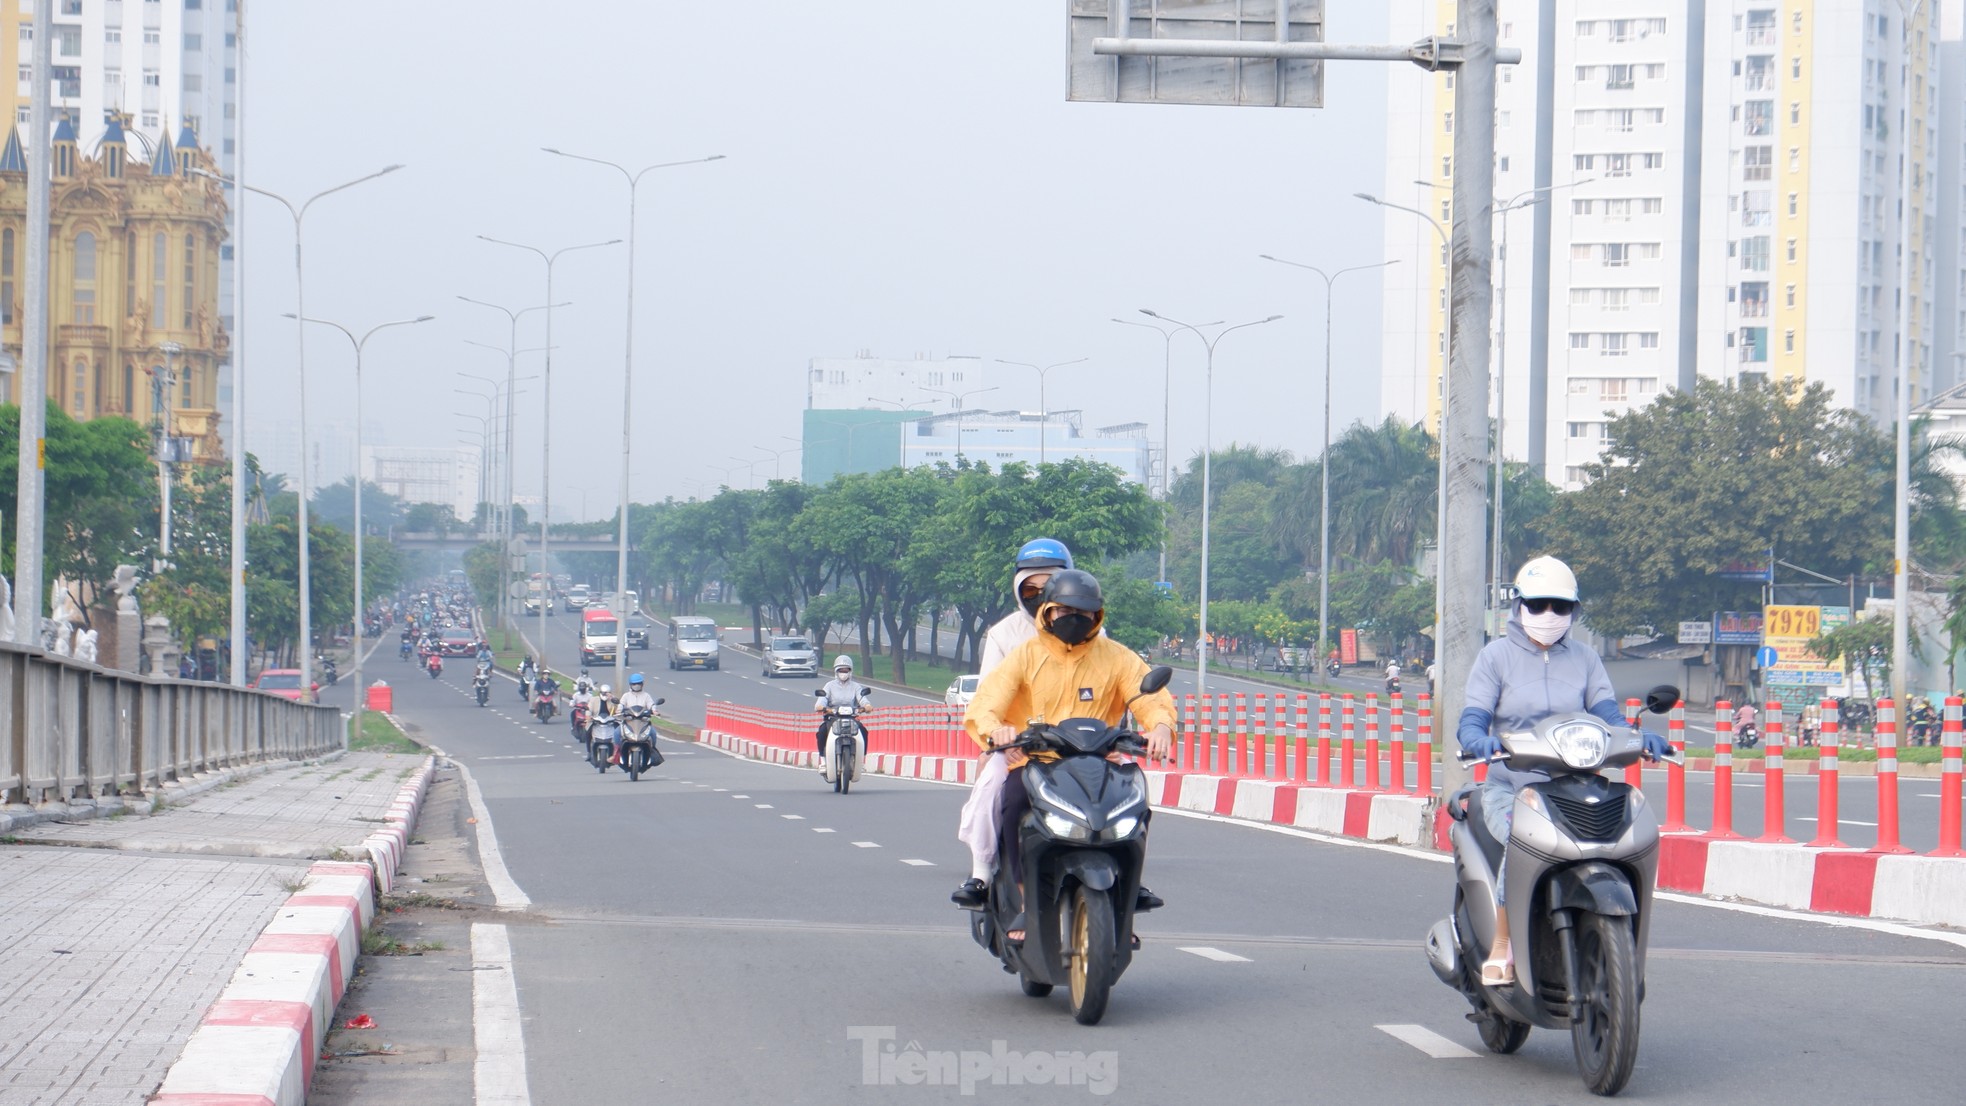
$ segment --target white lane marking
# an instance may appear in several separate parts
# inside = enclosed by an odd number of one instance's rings
[[[1875,827],[1878,823],[1874,822],[1845,818],[1839,818],[1839,824],[1844,825],[1851,825]],[[1811,816],[1798,816],[1796,820],[1800,821],[1815,822],[1819,819]]]
[[[856,841],[852,843],[857,847],[862,848],[880,848],[881,846],[877,843],[869,841]]]
[[[1209,960],[1221,962],[1253,962],[1248,958],[1218,949],[1204,946],[1193,947],[1180,947],[1179,951],[1186,952]]]
[[[1420,1025],[1404,1024],[1388,1024],[1373,1027],[1437,1059],[1454,1059],[1477,1058],[1479,1054]]]
[[[734,794],[730,797],[734,799],[743,800],[747,800],[751,798],[748,794]]]
[[[720,793],[727,793],[729,789],[723,788],[713,788],[713,791]]]
[[[530,1106],[522,1025],[508,930],[501,924],[473,923],[470,930],[473,965],[473,1027],[476,1056],[473,1073],[475,1103],[483,1106]]]
[[[836,832],[833,828],[818,827],[814,827],[812,832],[828,834]]]
[[[526,754],[524,755],[506,755],[478,757],[479,761],[501,761],[531,759],[551,759],[554,754]]]
[[[773,805],[760,803],[761,804],[754,804],[755,808],[758,809],[765,810],[774,809]]]
[[[478,849],[488,885],[494,896],[496,906],[502,910],[520,910],[529,906],[532,902],[511,877],[503,860],[490,815],[476,781],[462,762],[453,758],[451,763],[455,764],[464,781],[469,805],[476,822]]]
[[[922,859],[902,859],[901,863],[912,866],[935,866],[934,862]]]

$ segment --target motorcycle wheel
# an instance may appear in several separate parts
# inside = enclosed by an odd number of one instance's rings
[[[1078,1024],[1093,1025],[1100,1021],[1106,1009],[1111,986],[1115,980],[1113,950],[1116,942],[1113,912],[1108,892],[1079,885],[1075,892],[1070,923],[1070,990],[1073,1015]]]
[[[1053,984],[1039,982],[1024,974],[1020,974],[1020,986],[1024,995],[1035,998],[1043,998],[1049,996],[1055,988]]]
[[[628,757],[624,758],[624,768],[632,782],[638,782],[642,770],[638,758],[635,753],[630,753]]]
[[[1638,993],[1631,926],[1625,917],[1585,914],[1577,936],[1577,953],[1580,988],[1579,1002],[1572,1011],[1573,1049],[1583,1081],[1592,1093],[1603,1096],[1615,1095],[1627,1084],[1635,1064],[1640,1028]]]
[[[841,758],[842,762],[838,775],[838,789],[841,794],[850,793],[851,779],[854,769],[854,756],[849,750]]]
[[[598,773],[605,775],[606,771],[609,766],[609,755],[601,755],[598,750],[592,750],[590,754],[590,760],[596,768]]]
[[[1531,1026],[1510,1020],[1490,1010],[1478,1020],[1477,1027],[1482,1042],[1492,1052],[1505,1055],[1518,1051],[1527,1040]]]

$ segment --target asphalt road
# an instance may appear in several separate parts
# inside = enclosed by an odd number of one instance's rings
[[[962,1098],[961,1087],[912,1085],[915,1059],[971,1053],[981,1092],[1001,1101],[1053,1102],[1110,1093],[1125,1102],[1586,1102],[1565,1035],[1538,1030],[1514,1058],[1483,1054],[1463,1001],[1431,977],[1418,942],[1449,902],[1451,870],[1436,858],[1192,817],[1157,817],[1147,878],[1170,906],[1141,920],[1144,944],[1099,1027],[1077,1027],[1062,995],[1030,1000],[967,935],[966,917],[945,899],[968,867],[954,830],[961,789],[870,776],[849,796],[835,796],[810,772],[737,760],[714,751],[666,741],[669,763],[639,784],[585,767],[559,721],[543,726],[520,714],[509,683],[486,709],[473,706],[463,675],[398,684],[395,710],[467,767],[479,783],[512,877],[534,902],[510,927],[533,1102],[913,1102]],[[1966,1010],[1966,949],[1952,942],[1664,900],[1657,906],[1643,1044],[1628,1098],[1652,1103],[1926,1101],[1957,1079],[1956,1060],[1933,1038]],[[708,694],[797,706],[811,693],[806,681],[763,682],[750,667],[671,675],[655,651],[642,666],[673,718],[699,717]],[[1381,1027],[1414,1027],[1477,1054],[1438,1059]]]

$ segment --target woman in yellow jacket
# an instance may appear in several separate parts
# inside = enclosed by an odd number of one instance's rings
[[[1134,651],[1099,633],[1103,620],[1103,595],[1097,579],[1083,570],[1065,569],[1054,574],[1043,591],[1036,619],[1041,632],[1015,650],[984,677],[965,715],[965,728],[982,749],[992,752],[1017,740],[1023,726],[1036,722],[1056,723],[1072,717],[1097,718],[1109,725],[1117,725],[1150,668]],[[1030,805],[1021,770],[1030,757],[1022,749],[1004,751],[1010,773],[1002,791],[999,826],[1004,827],[1003,854],[1013,872],[1022,863],[1016,827]],[[1172,697],[1164,690],[1140,697],[1131,710],[1147,738],[1150,757],[1164,760],[1171,749],[1175,712]],[[1135,909],[1150,909],[1162,903],[1142,886]],[[1056,760],[1056,753],[1037,752],[1038,759]],[[1012,930],[1006,937],[1021,941],[1023,933]]]

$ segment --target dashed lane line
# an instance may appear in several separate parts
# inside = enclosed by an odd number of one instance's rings
[[[1479,1054],[1423,1026],[1410,1024],[1386,1024],[1373,1027],[1417,1049],[1430,1057],[1438,1059],[1455,1059],[1478,1058]]]
[[[1210,960],[1220,962],[1252,962],[1249,958],[1241,956],[1208,946],[1179,947],[1179,950]]]
[[[804,820],[804,816],[796,814],[784,814],[780,817],[786,820]]]
[[[755,808],[758,809],[765,810],[774,809],[773,805],[760,803],[761,804],[754,804]]]
[[[813,832],[817,833],[828,834],[836,832],[834,829],[825,827],[813,827]]]
[[[734,794],[730,796],[734,799],[743,800],[747,800],[752,797],[747,794]]]
[[[901,863],[912,866],[935,866],[934,862],[923,859],[918,859],[910,858],[901,860]]]
[[[878,848],[882,847],[878,843],[869,841],[857,841],[852,843],[857,847],[862,848]]]

